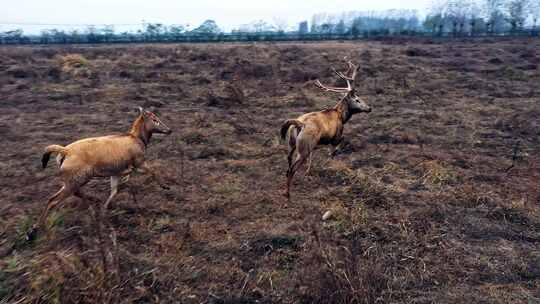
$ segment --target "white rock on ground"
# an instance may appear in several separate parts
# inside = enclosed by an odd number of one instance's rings
[[[322,220],[325,221],[331,218],[333,214],[332,211],[329,210],[325,212],[322,217]]]

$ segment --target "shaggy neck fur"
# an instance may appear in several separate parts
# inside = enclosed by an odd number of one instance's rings
[[[339,113],[343,124],[344,124],[352,117],[352,113],[349,109],[347,96],[344,99],[337,104],[335,108],[338,112]]]
[[[152,133],[146,129],[145,125],[144,116],[140,115],[135,121],[132,126],[130,133],[133,136],[139,139],[143,142],[146,147],[152,135]]]

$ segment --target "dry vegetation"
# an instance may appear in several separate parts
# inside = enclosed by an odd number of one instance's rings
[[[170,302],[195,303],[537,303],[540,299],[540,40],[423,42],[391,41],[353,43],[282,44],[0,47],[0,134],[3,157],[0,161],[0,303],[165,303]],[[66,144],[79,138],[125,131],[135,116],[133,106],[153,107],[176,133],[168,137],[156,137],[149,148],[149,163],[160,169],[172,188],[166,192],[144,175],[135,175],[116,198],[116,208],[98,225],[90,208],[74,197],[48,218],[47,231],[31,244],[24,243],[24,234],[58,186],[56,166],[40,171],[39,162],[43,147],[51,143]],[[341,154],[327,163],[327,151],[316,151],[311,175],[295,180],[290,204],[279,194],[285,184],[286,146],[279,142],[278,130],[282,120],[332,105],[338,96],[319,92],[309,81],[318,76],[327,82],[333,79],[330,66],[339,64],[345,55],[361,64],[359,88],[373,108],[372,114],[355,116],[345,129],[347,144]],[[108,180],[96,180],[86,186],[86,192],[103,201],[108,196]],[[323,223],[320,217],[329,209],[335,215]]]

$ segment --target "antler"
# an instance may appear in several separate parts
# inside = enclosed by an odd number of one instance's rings
[[[336,69],[332,68],[338,77],[342,78],[342,79],[354,82],[357,74],[357,68],[359,68],[350,61],[347,61],[349,67],[348,68],[346,73],[344,74],[335,70]],[[351,71],[352,69],[352,75],[350,76],[345,76],[345,74],[349,74]]]
[[[327,91],[339,93],[346,93],[350,91],[351,89],[349,82],[347,88],[331,87],[323,86],[317,78],[314,83],[317,87],[325,91]]]
[[[322,85],[318,79],[315,81],[315,85],[319,88],[325,91],[335,92],[340,93],[346,93],[351,91],[353,86],[352,86],[351,82],[355,83],[354,82],[357,75],[357,66],[355,65],[350,61],[348,61],[348,67],[347,71],[343,74],[344,73],[336,71],[332,66],[332,69],[337,76],[345,80],[347,84],[346,88],[333,87],[329,87]],[[345,74],[348,74],[352,71],[352,72],[351,76],[346,76]]]

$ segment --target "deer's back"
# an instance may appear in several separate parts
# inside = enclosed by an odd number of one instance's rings
[[[66,147],[67,153],[62,169],[67,170],[71,169],[78,170],[85,168],[91,169],[93,175],[106,176],[114,175],[132,166],[135,159],[142,157],[144,152],[144,148],[140,142],[134,137],[127,135],[112,135],[108,136],[88,138],[76,141]]]
[[[305,124],[304,131],[317,139],[319,144],[329,144],[333,142],[336,138],[340,136],[343,124],[342,123],[337,112],[333,109],[329,109],[318,112],[314,112],[305,114],[299,117],[298,120]]]

